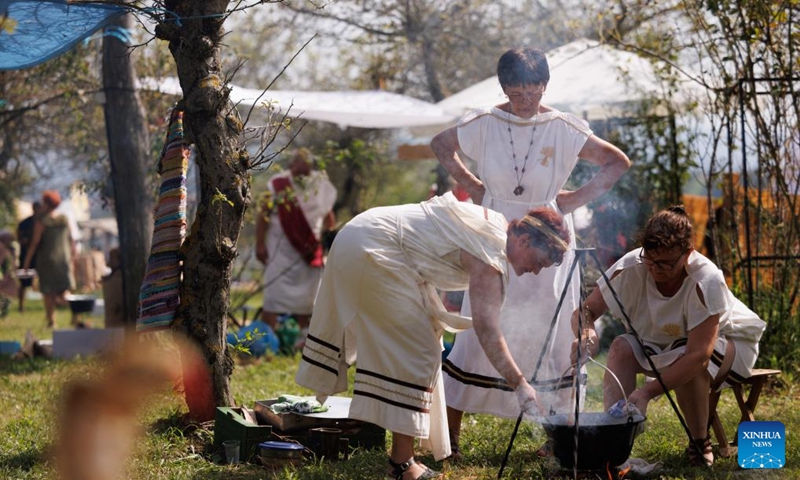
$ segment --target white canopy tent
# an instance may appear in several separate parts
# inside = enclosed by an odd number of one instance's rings
[[[575,114],[588,120],[605,119],[622,116],[644,97],[665,97],[663,87],[657,79],[650,61],[635,54],[590,40],[581,39],[546,52],[551,78],[542,102],[559,110]],[[468,109],[496,105],[507,102],[496,75],[453,95],[436,104],[450,114],[461,116]],[[687,101],[694,92],[694,84],[686,80],[681,88],[679,97],[672,100],[679,102]]]
[[[407,96],[383,91],[301,91],[269,90],[262,95],[262,90],[244,88],[232,85],[230,97],[233,102],[243,105],[252,105],[271,101],[280,112],[288,112],[290,117],[300,117],[304,119],[330,122],[343,127],[377,128],[382,129],[445,124],[454,121],[455,115],[446,112],[439,106]],[[142,88],[175,95],[183,95],[177,78],[167,78],[157,79],[147,78],[140,81]]]

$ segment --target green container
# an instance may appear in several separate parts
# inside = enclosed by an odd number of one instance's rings
[[[275,332],[280,342],[280,353],[284,355],[293,355],[295,350],[294,346],[300,334],[300,329],[298,323],[292,316],[279,323]]]
[[[268,425],[262,425],[251,422],[246,419],[241,407],[217,407],[215,415],[214,438],[214,444],[216,448],[222,448],[222,442],[226,440],[239,440],[241,445],[240,450],[240,458],[244,461],[250,461],[254,456],[258,454],[258,447],[259,443],[272,440],[272,426]]]

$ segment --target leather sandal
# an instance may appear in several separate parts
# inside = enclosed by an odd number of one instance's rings
[[[425,467],[425,471],[419,476],[412,479],[410,478],[404,479],[403,477],[410,467],[416,463],[415,459],[412,457],[408,460],[399,464],[392,461],[391,458],[387,461],[393,470],[389,475],[389,478],[396,480],[421,480],[438,478],[442,476],[442,473],[432,470],[429,468]]]
[[[687,460],[690,465],[694,466],[711,467],[714,462],[714,457],[710,437],[707,437],[702,440],[693,440],[686,449]],[[701,449],[699,452],[697,445],[701,445]]]

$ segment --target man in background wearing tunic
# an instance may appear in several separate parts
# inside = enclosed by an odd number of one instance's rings
[[[265,263],[262,320],[274,330],[278,327],[278,316],[287,313],[294,317],[301,329],[301,334],[294,348],[301,348],[307,334],[313,306],[323,271],[323,251],[320,239],[322,232],[331,229],[335,223],[335,217],[332,209],[337,196],[337,191],[325,173],[313,168],[313,159],[309,149],[302,148],[293,152],[288,169],[273,176],[268,183],[268,191],[256,221],[256,256],[259,261]]]

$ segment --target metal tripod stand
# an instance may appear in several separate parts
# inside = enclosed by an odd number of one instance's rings
[[[701,447],[693,438],[687,424],[676,403],[665,384],[661,375],[646,349],[642,340],[634,328],[630,319],[625,309],[593,248],[574,248],[575,256],[571,265],[567,279],[550,325],[544,346],[540,353],[534,373],[530,383],[535,383],[545,352],[550,341],[569,286],[575,270],[580,261],[582,277],[585,272],[586,261],[585,257],[587,253],[592,256],[600,272],[603,279],[620,310],[626,327],[629,333],[632,334],[644,353],[650,368],[663,390],[664,394],[669,401],[693,447],[699,451]],[[501,478],[521,422],[524,413],[520,411],[497,478]],[[576,380],[575,385],[576,394],[575,411],[575,429],[576,433],[575,444],[576,457],[578,449],[578,441],[577,434],[579,426],[580,392],[580,382]],[[583,309],[579,308],[577,341],[579,346],[583,343],[582,334]],[[585,282],[581,281],[581,296],[579,305],[583,305],[586,298]],[[577,365],[582,365],[582,349],[578,348]],[[577,468],[578,462],[576,458],[574,464],[574,475],[577,479]]]

